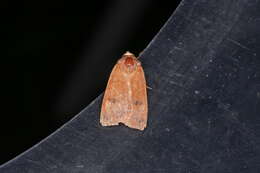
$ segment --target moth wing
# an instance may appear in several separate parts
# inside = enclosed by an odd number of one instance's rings
[[[125,117],[127,113],[128,107],[128,99],[127,93],[128,95],[128,89],[126,85],[128,78],[124,76],[122,72],[119,64],[116,64],[113,69],[110,75],[105,92],[103,99],[100,118],[100,122],[103,126],[107,126],[118,125],[120,121],[121,123]]]
[[[126,121],[128,122],[122,122],[125,124],[130,127],[142,130],[146,127],[147,121],[147,116],[148,108],[147,97],[146,84],[144,73],[144,72],[141,65],[138,65],[136,71],[130,79],[131,87],[131,102],[132,111],[131,115]]]

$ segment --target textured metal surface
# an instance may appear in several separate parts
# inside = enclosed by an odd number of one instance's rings
[[[31,149],[0,167],[0,173],[26,173],[35,172],[39,173],[60,172],[76,173],[91,172],[150,172],[246,172],[255,173],[260,171],[260,72],[260,2],[253,0],[239,0],[235,1],[229,0],[210,1],[198,0],[184,0],[170,19],[142,54],[141,59],[146,74],[147,84],[153,89],[148,91],[149,113],[148,127],[142,132],[122,126],[114,127],[101,127],[99,123],[99,115],[102,95],[98,98],[72,120],[66,124],[53,134]]]

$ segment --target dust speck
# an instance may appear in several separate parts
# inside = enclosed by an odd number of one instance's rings
[[[194,91],[195,94],[199,94],[201,92],[197,90]]]
[[[170,132],[170,129],[169,128],[165,128],[166,133],[167,132]]]
[[[260,100],[260,92],[257,92],[257,96]]]

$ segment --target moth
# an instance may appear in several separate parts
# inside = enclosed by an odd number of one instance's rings
[[[119,125],[120,122],[131,128],[142,130],[147,126],[147,118],[148,108],[147,99],[146,82],[144,72],[140,62],[135,56],[135,55],[127,51],[118,61],[114,67],[110,75],[104,95],[101,110],[100,118],[100,122],[102,126],[110,126]]]

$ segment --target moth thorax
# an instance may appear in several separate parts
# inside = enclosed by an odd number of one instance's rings
[[[124,61],[123,63],[125,67],[125,69],[127,73],[131,73],[136,70],[137,63],[135,59],[133,57],[129,56],[127,56]]]
[[[127,56],[129,57],[126,57],[124,64],[129,67],[130,66],[134,66],[135,65],[135,61],[131,56]]]

